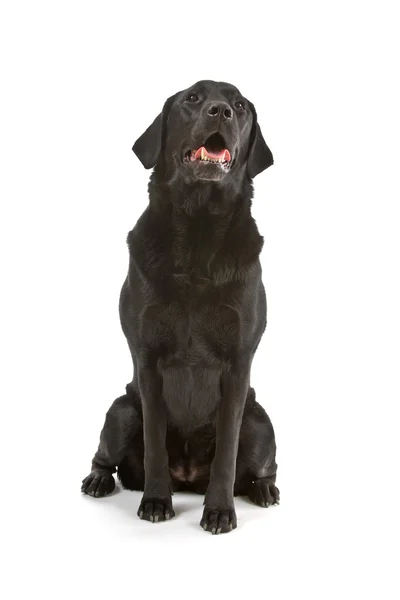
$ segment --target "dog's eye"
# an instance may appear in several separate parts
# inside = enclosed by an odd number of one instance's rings
[[[243,111],[245,108],[244,102],[243,101],[239,101],[235,103],[235,106],[238,110]]]
[[[199,98],[198,98],[197,94],[193,93],[192,93],[188,95],[187,100],[190,102],[197,102]]]

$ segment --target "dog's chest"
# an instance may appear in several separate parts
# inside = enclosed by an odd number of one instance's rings
[[[190,218],[184,213],[176,214],[171,231],[170,244],[168,251],[170,259],[171,271],[177,276],[186,275],[189,279],[192,286],[202,286],[205,280],[211,280],[214,272],[220,268],[215,259],[222,256],[228,262],[231,254],[230,241],[231,234],[230,229],[231,219],[220,215],[211,215],[206,211],[200,213],[194,218]]]
[[[258,255],[260,236],[255,228],[256,243],[249,243],[253,229],[245,228],[246,236],[233,234],[226,218],[202,213],[192,220],[180,212],[162,236],[158,227],[156,237],[149,229],[146,236],[137,235],[132,246],[134,259],[145,283],[142,297],[144,304],[140,316],[140,337],[142,346],[154,350],[164,360],[178,360],[190,365],[205,361],[209,364],[224,361],[238,348],[243,330],[248,331],[248,307],[254,299],[249,291],[249,282],[258,280],[259,274],[249,275]],[[255,247],[256,257],[247,257],[249,245]]]
[[[142,319],[142,343],[157,361],[157,369],[163,379],[163,396],[169,412],[169,419],[181,424],[206,423],[220,400],[220,379],[222,371],[226,370],[235,358],[235,354],[240,346],[241,326],[238,311],[228,305],[207,303],[203,297],[183,303],[177,301],[167,304],[155,304],[145,309]]]
[[[206,300],[207,296],[203,294],[198,298],[194,298],[183,301],[175,301],[164,304],[154,304],[148,307],[143,311],[141,321],[141,337],[146,346],[152,349],[158,354],[164,369],[171,365],[180,364],[190,366],[201,364],[212,364],[216,366],[227,359],[239,343],[241,325],[238,311],[231,306]]]

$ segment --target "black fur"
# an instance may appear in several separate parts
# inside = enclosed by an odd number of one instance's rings
[[[115,487],[113,474],[116,470],[123,485],[132,490],[145,490],[137,515],[154,523],[173,517],[171,491],[192,490],[206,495],[201,526],[212,533],[226,532],[236,527],[233,495],[247,495],[261,507],[279,502],[279,491],[275,486],[276,472],[274,431],[266,412],[256,401],[250,378],[252,360],[266,326],[266,300],[259,257],[263,242],[251,213],[252,178],[273,164],[272,155],[262,135],[254,107],[230,84],[203,81],[167,100],[162,112],[132,148],[146,168],[154,168],[149,185],[149,205],[128,236],[130,259],[129,271],[120,296],[120,319],[133,359],[134,375],[124,395],[116,400],[108,411],[90,474],[83,482],[82,491],[96,497],[110,493]],[[211,144],[213,140],[230,151],[231,162],[225,166],[191,159],[191,151]]]

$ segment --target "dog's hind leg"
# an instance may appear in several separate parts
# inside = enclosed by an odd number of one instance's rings
[[[141,430],[139,434],[135,437],[131,446],[119,465],[117,470],[118,472],[118,477],[124,488],[131,490],[142,491],[144,490],[144,480],[145,476],[144,467],[144,455],[143,430]]]
[[[240,435],[236,469],[236,477],[234,491],[235,495],[247,495],[256,504],[263,507],[267,507],[272,504],[279,504],[280,493],[275,485],[277,468],[275,460],[276,450],[275,436],[272,424],[265,410],[256,402],[254,389],[250,387],[244,411]]]
[[[83,493],[96,497],[101,497],[111,493],[115,487],[115,481],[113,475],[116,471],[116,467],[123,462],[124,457],[128,455],[134,438],[139,435],[142,427],[142,419],[140,411],[140,399],[132,384],[128,384],[126,388],[127,393],[115,400],[107,413],[104,425],[100,435],[100,442],[96,453],[93,459],[91,473],[83,480],[81,489]]]

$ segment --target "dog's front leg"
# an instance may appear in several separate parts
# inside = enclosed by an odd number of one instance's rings
[[[170,475],[168,465],[168,457],[166,447],[166,427],[167,419],[165,403],[162,397],[162,379],[157,371],[156,358],[152,362],[148,361],[139,365],[139,387],[142,401],[143,415],[144,449],[144,459],[145,479],[144,494],[138,510],[138,516],[143,519],[155,522],[171,519],[175,514],[172,507]]]
[[[233,497],[239,437],[244,407],[250,383],[250,361],[245,361],[245,363],[237,366],[228,373],[223,375],[221,381],[221,400],[217,411],[216,434],[216,447],[215,456],[211,468],[210,480],[204,502],[205,506],[200,526],[214,534],[228,532],[237,527],[236,516]]]

